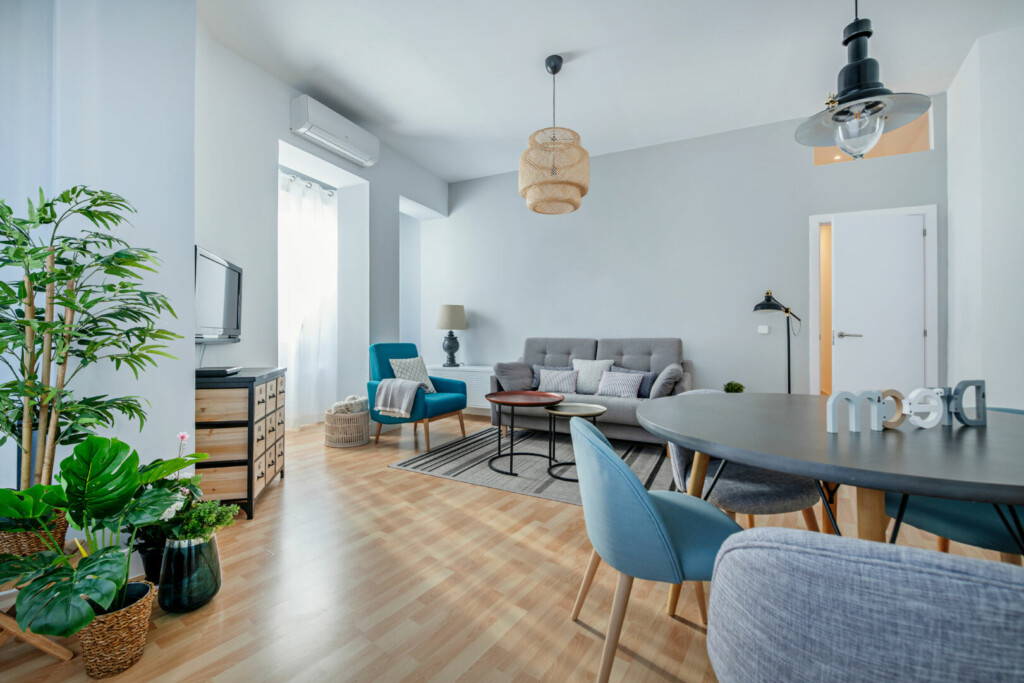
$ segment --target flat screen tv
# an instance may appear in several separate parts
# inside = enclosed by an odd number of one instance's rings
[[[242,269],[196,245],[195,252],[195,279],[196,343],[230,343],[240,341],[241,320]]]

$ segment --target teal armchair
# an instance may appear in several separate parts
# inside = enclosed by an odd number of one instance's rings
[[[381,380],[395,377],[390,363],[390,359],[415,358],[419,355],[416,345],[411,343],[376,343],[369,346],[370,380],[366,385],[371,417],[377,424],[375,443],[379,442],[382,426],[386,424],[414,423],[414,433],[421,422],[423,426],[427,452],[430,450],[429,422],[448,417],[458,417],[462,434],[466,436],[463,412],[467,405],[467,390],[465,382],[441,377],[430,377],[431,381],[436,389],[436,393],[427,393],[422,387],[418,390],[410,416],[406,419],[381,414],[374,409],[376,392]]]

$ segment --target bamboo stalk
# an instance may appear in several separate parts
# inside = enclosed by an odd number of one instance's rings
[[[55,267],[55,252],[51,246],[45,265],[48,281],[46,287],[44,320],[47,325],[43,335],[42,353],[40,358],[41,384],[44,391],[48,390],[50,383],[52,359],[52,331],[50,327],[54,319],[55,297],[55,284],[52,279]],[[38,430],[41,438],[37,440],[36,453],[36,462],[41,465],[36,468],[36,483],[50,484],[49,476],[44,478],[42,464],[45,460],[48,442],[47,422],[49,417],[48,406],[49,399],[45,396],[41,399],[39,425]]]
[[[71,330],[74,319],[74,310],[68,306],[65,306],[64,317],[64,341],[65,351],[62,361],[57,367],[57,375],[54,387],[54,400],[50,408],[48,422],[48,430],[46,438],[46,449],[44,453],[42,477],[48,482],[52,479],[52,475],[57,437],[57,429],[59,418],[60,395],[63,390],[64,386],[68,362],[68,352],[70,348]],[[66,287],[66,297],[71,300],[75,286],[75,280],[70,280]]]
[[[22,457],[19,488],[23,490],[28,488],[31,484],[32,434],[32,400],[26,393],[23,397],[22,428]],[[24,381],[28,386],[29,378],[33,373],[35,368],[35,330],[29,323],[25,330],[25,350],[23,356]],[[31,321],[35,320],[35,296],[34,287],[27,272],[23,279],[25,287],[25,318]]]

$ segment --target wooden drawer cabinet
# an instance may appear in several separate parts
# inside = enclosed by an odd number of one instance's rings
[[[254,515],[257,498],[278,475],[284,478],[284,402],[285,370],[281,368],[245,368],[234,376],[196,379],[196,451],[209,453],[210,458],[197,465],[197,473],[202,475],[201,487],[207,498],[238,503],[251,519]]]

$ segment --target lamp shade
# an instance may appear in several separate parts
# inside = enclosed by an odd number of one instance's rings
[[[775,298],[770,290],[765,293],[763,300],[760,301],[754,306],[753,311],[758,312],[773,312],[780,311],[785,312],[785,307]]]
[[[462,330],[467,329],[467,324],[464,305],[442,305],[439,310],[436,327],[437,329],[458,330]]]
[[[577,210],[589,188],[589,153],[580,145],[580,135],[571,129],[560,127],[548,127],[536,131],[530,136],[528,148],[522,152],[519,168],[519,194],[526,199],[527,207],[534,212],[545,214],[563,214]]]

